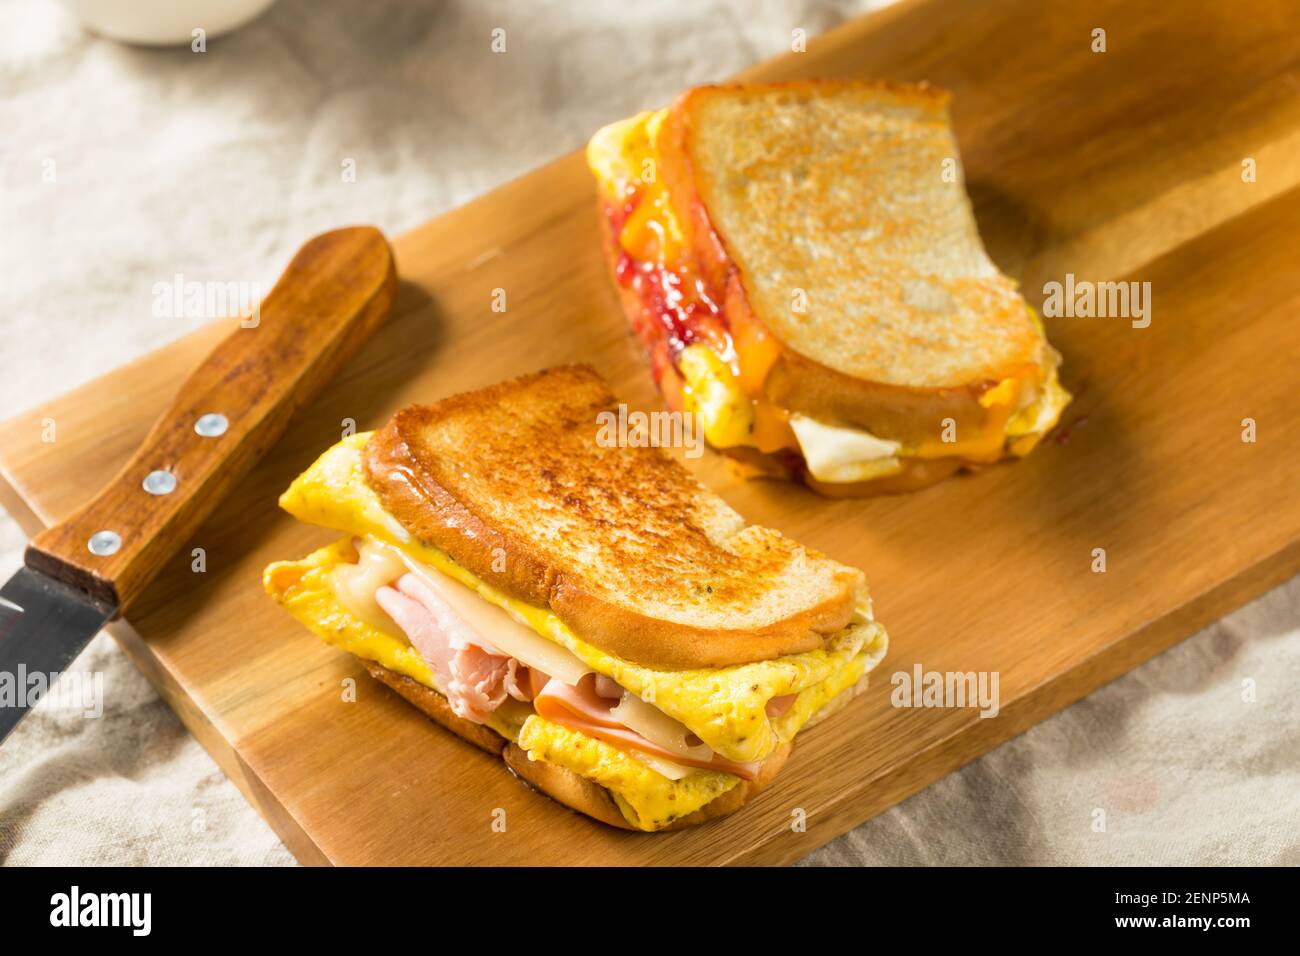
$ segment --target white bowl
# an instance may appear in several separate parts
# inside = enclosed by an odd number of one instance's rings
[[[64,6],[87,28],[106,37],[129,43],[163,46],[192,43],[194,28],[202,28],[208,40],[242,26],[266,10],[275,0],[62,0]]]

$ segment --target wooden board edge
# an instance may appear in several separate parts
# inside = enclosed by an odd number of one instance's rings
[[[0,505],[13,519],[23,533],[29,538],[33,537],[47,526],[44,523],[21,494],[17,483],[2,460],[0,460]]]
[[[867,814],[861,814],[863,792],[846,790],[826,808],[808,819],[808,834],[814,834],[814,848],[808,850],[806,838],[781,844],[774,833],[722,862],[727,866],[789,865],[968,764],[1264,594],[1300,574],[1300,540],[1296,540],[1156,620],[1109,645],[1078,666],[1046,682],[1004,706],[998,716],[1008,720],[978,720],[955,731],[903,763],[882,772],[880,782],[867,787]]]
[[[808,77],[808,71],[802,67],[802,58],[824,56],[829,52],[854,45],[864,36],[874,32],[890,21],[912,14],[915,8],[930,4],[933,0],[896,0],[886,6],[847,19],[820,33],[808,38],[806,50],[801,53],[788,50],[778,55],[752,64],[723,82],[733,83],[746,82],[780,82]]]
[[[190,699],[177,679],[154,656],[147,643],[125,619],[118,619],[106,628],[117,644],[179,718],[182,723],[285,845],[300,864],[312,866],[329,866],[333,864],[301,825],[274,795],[272,791],[252,769],[202,709]]]

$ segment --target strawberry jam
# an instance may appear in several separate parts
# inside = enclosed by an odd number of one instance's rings
[[[641,195],[632,189],[623,205],[607,204],[605,214],[610,226],[616,256],[614,270],[617,283],[635,296],[641,305],[639,318],[633,322],[635,332],[649,354],[656,381],[662,385],[662,376],[668,368],[675,366],[677,357],[683,349],[697,342],[708,344],[724,355],[731,353],[731,346],[724,315],[717,299],[709,293],[704,283],[685,262],[667,263],[660,257],[650,260],[635,259],[624,250],[620,241],[624,226],[641,201]]]

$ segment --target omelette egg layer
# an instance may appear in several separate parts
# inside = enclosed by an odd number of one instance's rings
[[[431,668],[403,636],[389,634],[353,614],[334,595],[328,577],[336,566],[358,560],[352,538],[370,536],[387,543],[469,587],[541,635],[565,647],[591,669],[610,678],[680,722],[717,753],[737,761],[764,760],[882,659],[888,642],[885,631],[862,607],[852,624],[817,651],[715,670],[658,671],[612,656],[582,641],[554,613],[510,598],[459,565],[439,549],[415,540],[388,514],[365,481],[361,451],[370,433],[349,436],[321,456],[281,497],[281,506],[300,520],[347,533],[346,537],[295,562],[278,562],[265,569],[266,591],[312,632],[328,643],[436,689]],[[657,830],[707,804],[740,782],[732,775],[701,769],[674,782],[623,750],[532,714],[523,719],[494,713],[487,726],[526,749],[530,758],[558,764],[609,789],[630,824],[644,830]],[[772,697],[797,694],[795,701],[779,719],[768,719],[764,708]]]
[[[802,452],[816,478],[833,483],[854,483],[901,473],[902,459],[962,457],[975,462],[993,462],[1005,454],[1025,457],[1055,424],[1071,397],[1061,384],[1055,364],[1043,368],[1030,368],[998,383],[980,398],[989,415],[979,434],[954,441],[926,441],[910,447],[880,440],[861,429],[824,426],[812,435],[804,433],[788,443]],[[636,261],[655,260],[669,266],[684,255],[685,235],[658,171],[657,137],[669,110],[645,112],[603,128],[592,138],[587,150],[588,165],[607,201],[619,206],[634,190],[640,198],[617,236],[620,249]],[[755,369],[743,369],[745,356],[737,355],[733,364],[706,344],[698,343],[686,347],[676,359],[676,368],[682,379],[685,410],[699,414],[707,439],[717,448],[754,444],[755,408],[765,400],[761,394],[747,394],[741,380],[761,381],[776,355],[769,351],[755,359]],[[862,436],[875,440],[881,450],[866,458],[844,457],[843,448],[862,444]],[[811,463],[823,459],[836,463],[822,474]],[[1026,306],[1040,334],[1045,330],[1033,309]]]

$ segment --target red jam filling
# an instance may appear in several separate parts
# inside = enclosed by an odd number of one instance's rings
[[[664,370],[675,365],[677,357],[684,348],[698,341],[724,347],[728,340],[727,327],[720,305],[709,293],[701,279],[684,263],[669,264],[659,260],[649,261],[635,259],[622,248],[620,240],[624,225],[643,197],[635,190],[630,190],[623,205],[606,204],[606,213],[617,255],[614,272],[618,283],[632,292],[641,304],[640,317],[633,323],[635,332],[649,354],[656,382],[660,384]]]

